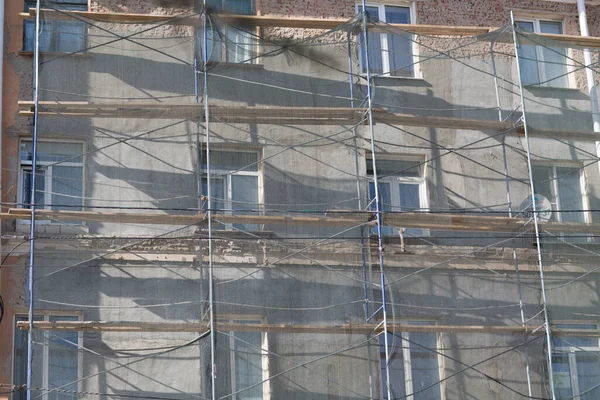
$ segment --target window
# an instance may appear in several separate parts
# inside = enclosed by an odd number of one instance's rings
[[[208,32],[208,46],[209,62],[216,62],[239,63],[253,63],[255,55],[255,37],[251,32],[251,26],[246,29],[239,29],[229,26],[224,26],[215,24],[211,26]],[[217,13],[221,12],[226,13],[242,15],[251,15],[255,14],[255,5],[253,0],[208,0],[208,5],[210,10]],[[202,56],[201,50],[198,56]]]
[[[597,337],[555,336],[553,338],[553,350],[552,357],[554,385],[557,398],[571,398],[575,400],[590,400],[597,399],[600,392],[600,388],[595,388],[600,380],[600,348]],[[597,324],[556,324],[556,328],[560,329],[597,330]]]
[[[241,15],[250,15],[255,14],[255,4],[254,0],[208,0],[207,3],[208,6],[211,11],[217,13],[221,12],[225,13]]]
[[[524,85],[534,85],[564,88],[569,87],[566,53],[565,48],[537,46],[532,44],[520,44],[518,48],[520,60],[521,76]],[[548,21],[536,19],[530,20],[522,20],[516,21],[516,26],[525,32],[534,33],[563,34],[563,25],[562,21]]]
[[[405,212],[421,210],[427,208],[426,193],[426,189],[422,159],[418,158],[409,158],[401,160],[385,159],[378,158],[377,161],[377,169],[379,185],[379,190],[382,206],[382,211],[397,212],[401,211]],[[373,201],[375,197],[375,186],[373,180],[373,163],[372,159],[367,159],[367,173],[369,180],[369,198],[371,210],[375,210],[376,206]],[[428,234],[428,230],[411,228],[404,231],[408,236],[423,236]],[[384,227],[384,234],[388,235],[392,235],[398,232],[398,230],[390,227]]]
[[[83,160],[84,144],[79,142],[38,141],[37,156],[36,185],[35,202],[38,207],[56,210],[81,210],[83,203]],[[20,187],[20,196],[19,203],[25,208],[29,208],[31,203],[32,159],[32,141],[23,139],[20,144],[20,169],[19,173]]]
[[[585,184],[582,166],[557,165],[553,166],[539,165],[533,165],[532,169],[534,188],[535,192],[546,197],[552,205],[553,212],[551,218],[552,221],[563,222],[577,222],[582,223],[587,222],[587,213],[581,210],[586,209],[587,200],[585,194]]]
[[[437,333],[398,333],[394,334],[388,332],[389,362],[390,382],[392,398],[403,398],[413,393],[417,394],[407,397],[416,400],[441,400],[441,390],[440,385],[435,385],[440,379],[438,354],[428,349],[437,350]],[[387,399],[385,352],[385,338],[381,334],[379,338],[382,398]],[[409,321],[408,324],[421,325],[430,325],[434,322],[418,321]],[[425,390],[429,385],[434,385],[430,388]]]
[[[219,365],[227,372],[219,374],[226,378],[220,383],[227,386],[221,388],[222,394],[241,392],[233,396],[231,400],[264,400],[270,397],[268,342],[268,337],[266,332],[240,331],[229,331],[221,338],[227,351],[218,353],[223,357]],[[260,319],[254,320],[246,319],[244,320],[223,320],[219,321],[235,324],[261,324],[265,321]]]
[[[80,365],[78,350],[80,343],[80,334],[76,332],[56,331],[45,331],[43,338],[36,337],[34,341],[33,384],[39,387],[54,389],[59,388],[69,391],[77,391]],[[14,337],[13,385],[25,385],[27,373],[27,340],[28,332],[17,328],[16,322],[29,320],[26,315],[19,315],[15,316]],[[68,315],[43,314],[35,316],[33,321],[76,321],[80,319],[76,316]],[[50,392],[41,398],[46,400],[75,399],[79,398],[75,393],[61,392]],[[13,400],[26,400],[26,391],[13,393]]]
[[[256,210],[260,208],[261,198],[262,177],[259,170],[259,153],[255,151],[241,151],[211,150],[210,158],[212,210],[217,214],[221,213],[241,215],[247,214],[256,215]],[[220,228],[231,229],[258,230],[260,226],[252,224],[225,224]],[[207,167],[205,159],[203,160],[202,171],[202,193],[207,194],[208,192],[206,171]]]
[[[73,20],[50,20],[46,19],[41,21],[40,29],[39,50],[47,52],[74,52],[83,50],[85,46],[86,27],[84,22]],[[69,11],[88,11],[88,0],[55,0],[55,7],[62,10]],[[26,51],[34,51],[35,47],[35,21],[31,20],[24,20],[24,42],[23,49]],[[36,5],[36,1],[32,0],[25,0],[25,12],[29,12],[30,9],[35,9]]]
[[[368,33],[369,57],[369,66],[372,73],[386,76],[407,77],[415,77],[414,45],[413,35],[409,34],[391,33]],[[367,5],[366,10],[369,20],[374,22],[379,21],[389,24],[408,24],[413,23],[412,8],[408,6],[372,5]],[[359,40],[361,44],[361,52],[360,56],[361,64],[361,72],[366,74],[365,49],[362,43],[363,39],[359,34]],[[358,10],[362,12],[362,6],[358,4]]]

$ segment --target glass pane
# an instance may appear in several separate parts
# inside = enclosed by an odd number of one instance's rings
[[[583,204],[580,169],[571,167],[556,167],[556,176],[558,187],[558,196],[560,200],[559,209],[562,210],[583,210]],[[561,212],[562,222],[583,222],[585,221],[583,212]]]
[[[554,34],[562,34],[562,22],[554,21],[540,21],[540,29],[541,33]]]
[[[37,152],[38,158],[38,162],[56,162],[83,163],[83,144],[81,143],[55,142],[45,141],[38,141]],[[32,141],[21,141],[20,156],[21,161],[32,161]]]
[[[83,167],[66,167],[54,166],[52,169],[52,199],[53,209],[58,210],[81,210],[83,202]]]
[[[77,391],[78,367],[78,351],[77,347],[78,341],[78,332],[58,332],[49,332],[48,373],[48,384],[49,388],[60,388],[69,391]],[[49,400],[71,399],[77,399],[76,393],[59,392],[51,392],[47,395]],[[77,321],[78,319],[72,316],[51,316],[49,321]]]
[[[254,176],[240,176],[234,175],[231,177],[232,181],[232,210],[256,210],[259,208],[258,187],[258,177]],[[239,225],[235,225],[235,228],[247,230],[259,230],[259,225],[253,224],[241,224]],[[237,211],[233,213],[240,215],[242,214],[255,215],[259,214],[256,212],[249,212]]]
[[[396,335],[388,334],[388,344],[390,347],[390,358],[389,362],[390,382],[392,398],[403,398],[406,394],[404,367],[404,363],[402,349],[402,340]],[[383,335],[379,335],[380,361],[380,373],[382,393],[382,398],[387,399],[387,392],[386,366],[385,364],[385,344]]]
[[[598,338],[586,337],[563,336],[553,335],[552,341],[554,347],[598,347]],[[584,329],[595,330],[597,325],[593,324],[556,324],[555,326],[558,330],[565,329]]]
[[[599,398],[600,394],[600,388],[597,386],[600,381],[600,353],[594,352],[578,352],[576,356],[577,374],[580,400],[595,400]]]
[[[211,178],[211,195],[212,199],[211,203],[212,209],[215,213],[223,213],[225,209],[224,203],[225,199],[225,186],[226,180],[223,178]],[[206,196],[208,195],[207,178],[202,178],[202,193]],[[209,202],[205,201],[202,208],[205,213],[208,209],[208,203]]]
[[[256,384],[263,380],[263,369],[262,365],[263,357],[261,353],[262,343],[262,334],[259,332],[235,332],[235,370],[236,390],[241,390]],[[252,388],[238,394],[236,398],[242,400],[263,400],[263,385],[257,385]]]
[[[211,169],[215,170],[234,171],[258,171],[258,154],[255,152],[239,152],[216,150],[211,150],[210,154],[211,160],[210,159]],[[203,158],[201,168],[206,170],[206,159]]]
[[[207,30],[207,44],[208,60],[211,62],[222,62],[222,54],[223,46],[222,39],[219,33],[212,30]],[[203,42],[203,37],[199,37],[201,42],[200,47],[202,50]],[[202,60],[204,59],[204,54],[201,52],[199,55]]]
[[[23,20],[24,26],[24,32],[23,51],[34,51],[35,41],[35,22],[31,20]]]
[[[401,211],[412,211],[417,210],[421,208],[420,195],[420,184],[413,184],[399,183],[400,201]]]
[[[538,59],[535,45],[526,44],[518,46],[521,74],[522,81],[524,85],[530,85],[539,83]],[[529,33],[534,33],[534,23],[529,21],[516,21],[516,26],[523,31]]]
[[[402,177],[422,177],[422,162],[417,160],[391,160],[381,159],[377,161],[377,171],[380,177],[392,175]],[[371,176],[373,173],[373,162],[371,159],[367,159],[367,173]]]
[[[379,189],[380,199],[382,206],[382,211],[392,211],[392,202],[390,188],[390,183],[379,183]],[[371,202],[370,209],[372,210],[376,210],[376,205],[374,201],[372,201],[375,197],[375,187],[373,182],[369,182],[369,201]]]
[[[557,87],[568,87],[567,72],[567,65],[566,52],[564,48],[550,47],[544,47],[540,46],[540,48],[544,62],[543,66],[546,75],[545,80],[548,86]],[[540,29],[541,33],[556,34],[563,34],[562,22],[552,21],[540,21]]]
[[[38,169],[36,175],[36,183],[35,202],[36,206],[43,208],[45,204],[45,169]],[[23,174],[22,197],[23,208],[30,208],[31,200],[32,172],[31,170],[23,170]]]
[[[391,189],[389,183],[380,183],[379,185],[380,189],[379,189],[381,205],[381,211],[392,211],[392,206]],[[375,198],[375,187],[373,182],[369,182],[369,195],[370,209],[374,211],[376,207],[375,201],[371,201]],[[392,235],[394,231],[393,227],[387,226],[382,227],[383,235]],[[378,228],[374,227],[370,230],[373,234],[377,234],[377,229]]]
[[[413,377],[413,391],[415,400],[436,400],[440,399],[441,394],[439,385],[434,384],[439,381],[438,356],[433,350],[437,349],[436,334],[432,333],[410,333],[411,362],[411,366]]]
[[[225,0],[224,5],[225,11],[229,13],[243,15],[247,15],[254,14],[254,1],[250,0]]]
[[[250,63],[254,53],[254,43],[253,38],[249,33],[233,28],[228,28],[226,32],[227,46],[226,44],[227,52],[227,62],[234,63]]]
[[[552,358],[553,362],[552,361],[553,371],[553,379],[557,398],[572,398],[571,376],[567,354],[554,354]]]
[[[534,189],[536,195],[541,195],[547,198],[552,204],[555,211],[557,207],[556,200],[554,195],[552,175],[552,167],[542,166],[532,166],[532,170]],[[556,220],[556,213],[553,213],[551,220]]]
[[[52,21],[42,21],[40,25],[39,48],[40,51],[56,51],[53,39],[55,35],[55,23]],[[35,35],[35,24],[34,26],[34,37]]]
[[[57,51],[64,52],[74,52],[83,50],[85,47],[85,27],[83,23],[77,22],[63,22],[57,24]]]
[[[381,43],[381,34],[377,33],[368,33],[369,59],[369,67],[372,73],[378,74],[383,72],[382,48]],[[361,72],[366,74],[366,64],[365,60],[366,54],[364,46],[364,40],[363,35],[359,35],[359,40],[361,52]],[[369,20],[374,21],[379,21],[379,11],[378,7],[366,7],[366,11],[368,15]],[[361,12],[363,7],[358,7]]]
[[[16,326],[16,322],[27,321],[28,317],[24,315],[15,317],[14,336],[14,350],[13,373],[13,385],[25,385],[27,381],[27,356],[28,352],[27,347],[28,331],[22,330]],[[43,347],[34,344],[33,375],[36,386],[42,386],[42,375]],[[20,391],[13,394],[12,400],[26,400],[26,391]],[[39,321],[43,320],[42,316],[34,316],[34,321]]]
[[[413,76],[414,62],[412,51],[412,35],[387,34],[388,48],[388,53],[390,68],[390,74],[393,76]],[[391,23],[410,24],[410,8],[406,7],[385,6],[385,11],[386,23]]]
[[[223,10],[223,0],[207,0],[206,3],[207,6],[209,10],[211,10],[213,12],[219,12]],[[201,4],[202,4],[202,2],[198,2]]]
[[[546,75],[545,80],[548,86],[557,87],[568,87],[567,68],[566,50],[564,48],[554,47],[540,47],[544,62],[543,66]],[[563,34],[562,22],[552,21],[540,21],[540,29],[541,33],[556,34]]]

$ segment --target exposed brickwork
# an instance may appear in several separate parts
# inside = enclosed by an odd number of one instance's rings
[[[324,18],[351,18],[355,13],[355,2],[344,0],[305,0],[301,1],[285,0],[261,0],[260,8],[263,14],[279,15],[286,16],[298,16]]]

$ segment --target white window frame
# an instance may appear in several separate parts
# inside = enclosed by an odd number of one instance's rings
[[[34,317],[39,317],[43,318],[39,322],[43,321],[47,322],[50,321],[50,317],[76,317],[78,322],[82,320],[82,314],[78,312],[41,310],[35,310]],[[12,341],[12,348],[11,353],[12,357],[11,370],[11,383],[14,383],[15,364],[16,360],[15,356],[16,338],[15,332],[17,328],[16,323],[18,317],[28,317],[27,310],[21,310],[14,313],[12,320],[13,324]],[[83,375],[83,354],[80,350],[83,345],[83,332],[79,331],[77,334],[77,361],[78,365],[77,370],[77,392],[82,391],[82,383],[80,380]],[[43,348],[42,383],[42,388],[49,388],[49,348],[47,335],[45,335]],[[39,396],[43,400],[48,399],[48,393]],[[52,333],[54,331],[44,331]]]
[[[233,174],[228,170],[219,169],[210,165],[211,180],[225,180],[224,193],[226,197],[223,201],[224,209],[223,214],[229,215],[233,215],[233,204],[232,197],[233,193],[232,182],[232,176],[250,176],[257,177],[258,187],[257,186],[258,198],[258,208],[262,210],[264,202],[263,163],[262,164],[263,154],[262,148],[244,149],[235,149],[224,147],[211,147],[211,151],[215,151],[235,153],[252,153],[256,154],[258,163],[256,171],[237,171]],[[201,170],[200,175],[200,179],[206,179],[209,185],[208,178],[205,170]],[[234,224],[227,223],[223,224],[226,230],[232,230]],[[206,154],[206,148],[203,148],[203,155]]]
[[[411,340],[410,332],[398,332],[401,343],[405,385],[406,400],[414,400],[414,396],[409,395],[413,393],[412,365],[411,356],[411,343],[407,340]],[[401,324],[409,325],[412,323],[417,325],[426,323],[432,325],[437,325],[436,321],[430,320],[410,319],[400,321]],[[436,354],[438,367],[438,375],[440,380],[442,380],[444,376],[444,357],[440,354]],[[442,332],[430,332],[436,336],[436,345],[437,349],[438,353],[442,353],[442,350],[438,350],[443,348]],[[442,381],[439,386],[440,394],[440,400],[445,400],[445,381]],[[381,393],[381,400],[386,399],[387,393]],[[381,382],[385,381],[385,376],[381,376]]]
[[[391,75],[390,66],[388,47],[388,39],[387,34],[383,33],[380,36],[381,42],[382,62],[383,74],[377,74],[377,77],[384,77],[402,79],[422,79],[422,72],[420,66],[418,54],[419,47],[414,40],[414,34],[412,37],[411,47],[413,63],[413,72],[412,76],[395,76]],[[380,21],[385,22],[385,6],[409,8],[411,24],[416,24],[417,18],[416,6],[415,1],[406,1],[390,2],[393,0],[389,0],[385,3],[366,3],[366,7],[377,7]],[[359,50],[359,58],[361,75],[367,75],[363,72],[364,62],[362,55],[362,51]],[[354,7],[358,13],[362,7],[362,3],[357,3]]]
[[[82,208],[85,204],[86,160],[85,154],[87,151],[86,146],[86,142],[82,140],[66,140],[62,139],[42,140],[38,139],[38,142],[82,144],[82,162],[66,162],[57,164],[62,167],[82,167],[82,197],[81,202]],[[24,200],[23,195],[25,171],[32,171],[33,167],[32,161],[22,161],[20,155],[21,144],[24,142],[32,142],[32,138],[21,138],[19,141],[19,152],[18,187],[17,202],[21,205]],[[49,166],[44,175],[44,205],[43,209],[50,209],[45,204],[52,204],[52,166]],[[35,223],[43,225],[50,224],[65,224],[62,222],[47,220],[40,220]],[[43,167],[47,165],[56,164],[56,162],[41,161],[37,160],[37,167]],[[23,220],[16,220],[20,224],[29,224],[31,221]]]
[[[81,26],[83,38],[82,40],[83,50],[87,47],[88,28],[86,23],[82,21],[72,20],[67,19],[63,21],[57,20],[50,20],[45,21],[52,26],[52,41],[56,47],[56,41],[57,29],[60,29],[60,25],[64,23],[74,25],[76,24]],[[35,50],[26,48],[26,35],[27,25],[31,26],[33,19],[28,19],[24,21],[31,21],[29,22],[24,22],[23,27],[23,39],[22,48],[24,52],[32,52]],[[40,52],[51,53],[64,53],[63,50],[55,48],[49,49],[44,49],[40,48]],[[88,0],[83,11],[83,4],[74,4],[82,6],[80,11],[90,12],[90,1]],[[63,9],[60,5],[65,5],[64,1],[57,4],[59,10]],[[72,12],[73,8],[66,7],[63,11]],[[67,3],[66,6],[73,5],[72,3]]]
[[[554,206],[556,210],[560,211],[560,196],[558,188],[558,182],[556,168],[566,167],[577,168],[579,169],[582,205],[585,210],[590,210],[588,191],[586,182],[585,169],[581,163],[567,162],[534,162],[533,167],[541,167],[550,168],[552,172],[552,189],[556,202],[551,202],[552,206]],[[590,211],[583,212],[584,218],[584,223],[591,224],[591,215]],[[562,222],[562,212],[557,212],[555,220],[558,222]]]
[[[391,204],[392,212],[397,211],[403,206],[400,203],[400,193],[399,184],[405,183],[410,184],[419,184],[420,210],[429,210],[427,183],[427,164],[424,157],[415,156],[397,155],[392,156],[384,155],[379,155],[375,158],[378,160],[395,161],[416,161],[424,164],[419,167],[422,171],[422,177],[406,177],[394,175],[388,177],[378,178],[379,184],[388,183],[390,187]],[[429,229],[421,229],[423,236],[429,236],[430,233]],[[373,175],[367,175],[368,183],[373,182]],[[373,160],[372,155],[368,155],[367,159]],[[367,194],[369,194],[369,189],[367,186]]]
[[[271,400],[270,369],[268,337],[268,333],[264,330],[261,334],[261,343],[262,379],[263,400]],[[241,389],[237,387],[236,376],[236,357],[234,349],[236,340],[235,335],[235,331],[229,331],[228,340],[230,351],[229,361],[230,367],[229,376],[231,377],[230,384],[231,393],[234,393]],[[222,322],[236,324],[257,324],[262,325],[266,324],[266,318],[262,316],[233,315],[217,317],[217,322]],[[233,396],[231,400],[237,400],[238,396]]]
[[[239,65],[248,65],[257,64],[260,51],[259,42],[254,35],[256,34],[250,26],[246,27],[223,27],[223,40],[219,38],[212,32],[208,36],[208,40],[213,42],[210,46],[213,53],[215,50],[215,45],[218,45],[220,50],[220,56],[218,61],[214,61],[208,60],[209,63],[221,63]],[[228,29],[234,29],[248,33],[250,35],[252,42],[252,49],[253,53],[248,61],[242,62],[233,62],[228,60],[229,53],[228,48]],[[252,9],[254,9],[254,14],[249,15],[256,15],[259,5],[260,0],[249,0]],[[224,8],[225,0],[220,0],[222,9],[216,12],[221,12]],[[200,37],[196,36],[196,40],[200,40],[203,43],[201,35]],[[203,45],[202,43],[199,48],[202,49]]]
[[[552,355],[558,354],[562,355],[566,354],[568,358],[570,376],[569,376],[571,385],[573,400],[580,400],[579,391],[579,387],[577,371],[577,367],[576,352],[596,352],[600,357],[600,338],[596,338],[597,346],[593,347],[565,346],[557,346],[553,348]],[[555,328],[561,325],[595,325],[595,329],[598,330],[598,324],[595,322],[589,322],[587,323],[582,321],[570,322],[561,322],[563,321],[554,324]],[[575,337],[578,335],[569,335]]]
[[[538,61],[537,66],[538,74],[541,84],[528,84],[524,86],[537,87],[545,87],[555,89],[567,89],[575,87],[576,83],[574,79],[574,68],[572,64],[568,62],[568,57],[572,57],[572,53],[571,49],[565,48],[566,77],[567,83],[566,87],[552,85],[553,81],[547,82],[547,78],[543,54],[542,46],[534,45],[536,50],[536,56]],[[541,29],[540,22],[561,22],[561,34],[564,35],[566,27],[564,18],[536,17],[517,17],[514,19],[518,22],[529,22],[533,23],[534,29],[533,33],[537,35],[541,34]]]

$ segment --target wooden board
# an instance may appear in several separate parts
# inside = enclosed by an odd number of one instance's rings
[[[351,125],[362,121],[367,122],[365,118],[368,108],[332,107],[291,107],[269,106],[222,106],[214,105],[209,107],[210,122],[220,123],[248,123],[294,125]],[[43,116],[61,116],[92,118],[152,118],[159,119],[182,118],[198,118],[204,122],[205,113],[203,104],[187,103],[137,103],[131,102],[111,103],[64,102],[56,101],[41,101],[39,114]],[[392,125],[485,131],[507,131],[522,132],[522,128],[509,123],[495,120],[484,120],[392,113],[382,108],[374,108],[373,113],[374,124],[379,122]],[[20,116],[33,117],[35,105],[34,101],[19,101]]]
[[[110,332],[208,332],[208,322],[189,323],[181,322],[135,322],[121,321],[117,322],[97,321],[42,321],[34,323],[34,329],[56,331],[72,331],[93,332],[97,331]],[[354,324],[332,325],[307,325],[232,323],[215,321],[215,329],[221,331],[238,331],[257,332],[307,334],[369,334],[382,332],[383,328],[381,324]],[[546,333],[544,329],[535,326],[507,325],[500,326],[423,325],[401,324],[388,324],[388,332],[466,333],[477,334],[502,334],[506,335],[523,334],[541,335]],[[600,337],[600,330],[564,329],[554,329],[553,335],[563,336]],[[29,330],[29,321],[20,321],[16,323],[20,330]]]
[[[280,27],[306,29],[321,29],[328,30],[333,29],[347,22],[347,19],[331,18],[294,18],[277,16],[237,15],[221,15],[215,15],[233,25],[256,27]],[[199,23],[198,15],[162,15],[72,11],[68,13],[79,17],[101,22],[118,23],[149,23],[179,25],[195,25]],[[370,29],[374,32],[395,32],[400,34],[409,32],[415,34],[464,37],[480,35],[497,31],[497,27],[457,26],[406,24],[389,24],[382,28],[376,25],[371,25]],[[600,37],[585,37],[574,35],[540,34],[539,36],[547,39],[554,40],[566,46],[580,46],[590,48],[600,48]],[[42,17],[49,19],[70,19],[69,15],[50,10],[42,10]],[[512,42],[512,35],[503,33],[502,37],[494,38],[498,41]],[[35,10],[31,9],[28,13],[20,13],[20,17],[28,19],[35,17]]]
[[[515,217],[435,213],[405,212],[401,213],[382,213],[384,224],[401,228],[416,228],[446,231],[482,232],[522,232],[527,229],[533,229],[533,223],[528,219]],[[50,210],[36,210],[36,220],[51,220],[65,222],[131,223],[136,224],[179,225],[195,225],[207,223],[206,214],[197,214],[136,213]],[[342,213],[330,212],[326,215],[302,216],[272,215],[247,215],[213,214],[213,220],[222,223],[263,225],[279,225],[329,227],[344,227],[348,228],[368,223],[374,225],[370,213],[349,211]],[[547,222],[540,225],[541,229],[554,234],[563,233],[594,234],[600,236],[600,224],[570,223]],[[31,212],[27,209],[9,209],[9,212],[0,214],[0,219],[31,219]]]

